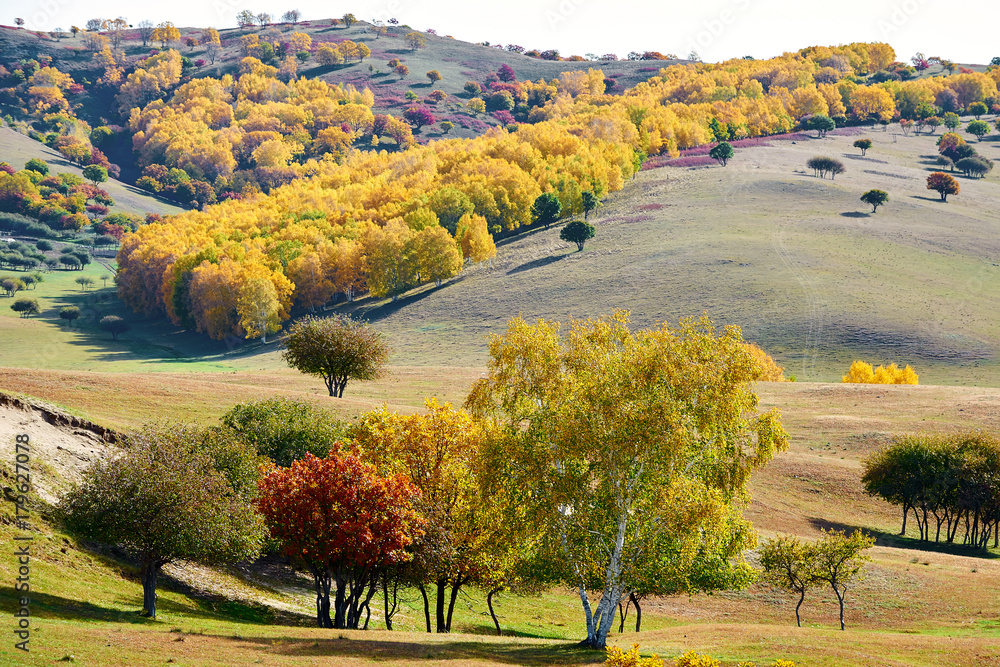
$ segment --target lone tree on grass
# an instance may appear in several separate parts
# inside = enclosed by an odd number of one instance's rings
[[[878,207],[879,206],[887,203],[889,199],[888,193],[884,191],[876,189],[872,189],[862,194],[860,200],[865,203],[872,205],[873,207],[872,213],[875,213]]]
[[[841,631],[845,630],[844,615],[844,599],[849,584],[858,579],[864,566],[871,559],[863,552],[875,544],[875,539],[857,530],[850,537],[841,531],[824,531],[824,536],[814,545],[813,568],[815,575],[819,580],[829,584],[834,591],[839,603]]]
[[[432,84],[442,79],[442,76],[438,70],[431,70],[426,73],[426,76]]]
[[[101,329],[110,333],[116,342],[118,336],[129,331],[130,325],[120,317],[113,315],[109,315],[101,318],[99,325]]]
[[[325,318],[307,317],[291,326],[283,343],[284,349],[282,356],[287,363],[301,372],[322,377],[332,397],[341,397],[348,380],[372,380],[381,376],[390,351],[383,335],[364,323],[344,315]]]
[[[93,278],[83,276],[76,278],[74,282],[80,285],[81,289],[85,291],[89,289],[94,283]]]
[[[934,172],[927,177],[926,189],[935,190],[940,194],[941,201],[946,202],[948,194],[958,194],[960,191],[960,184],[951,176],[942,172]]]
[[[865,156],[868,149],[872,147],[873,143],[870,139],[864,138],[863,139],[859,139],[854,142],[853,146],[861,150],[862,156]]]
[[[974,120],[969,123],[966,128],[966,132],[975,136],[976,136],[978,141],[981,141],[983,137],[989,135],[991,130],[989,125],[986,121],[980,120]]]
[[[560,233],[560,239],[567,242],[577,243],[578,251],[582,251],[587,240],[594,237],[595,233],[595,229],[593,225],[584,221],[574,220],[563,227]]]
[[[989,173],[993,167],[993,162],[989,159],[978,156],[970,156],[959,160],[954,164],[964,175],[980,178]]]
[[[66,320],[69,325],[72,326],[73,321],[80,317],[80,311],[78,307],[74,306],[68,306],[61,309],[59,315],[60,319]]]
[[[833,158],[818,156],[807,160],[807,167],[813,170],[816,175],[823,179],[828,172],[833,180],[837,174],[844,173],[846,169],[842,162]]]
[[[729,159],[731,159],[735,154],[733,147],[727,142],[723,141],[711,149],[709,153],[709,156],[718,161],[721,165],[725,167]]]
[[[279,540],[284,554],[312,574],[315,582],[317,623],[319,627],[357,629],[386,568],[410,559],[406,550],[421,534],[421,519],[412,506],[418,492],[403,475],[384,477],[355,453],[333,452],[323,460],[310,454],[286,468],[276,468],[261,480],[258,507],[270,528],[272,537]],[[332,619],[330,593],[335,584],[335,595]]]
[[[82,171],[83,176],[94,183],[94,184],[106,182],[108,178],[108,172],[106,168],[100,165],[95,164],[91,164],[84,167]]]
[[[760,413],[753,383],[762,378],[763,368],[746,349],[736,326],[718,334],[708,319],[682,321],[679,327],[631,331],[627,313],[620,311],[609,317],[573,323],[562,337],[558,323],[541,321],[532,326],[519,317],[511,321],[505,334],[492,337],[488,375],[475,383],[465,404],[473,415],[495,425],[485,436],[482,463],[501,497],[508,498],[506,513],[522,512],[538,530],[538,551],[552,567],[552,576],[577,590],[586,624],[586,646],[604,648],[622,596],[640,572],[646,577],[671,576],[696,568],[707,538],[728,543],[733,562],[749,546],[752,532],[740,512],[751,475],[787,446],[787,436],[775,412]],[[667,541],[673,543],[677,559],[652,558]],[[595,609],[591,604],[592,588],[602,592]]]
[[[178,559],[192,560],[208,564],[233,562],[257,558],[264,543],[265,528],[259,516],[239,492],[233,466],[222,463],[243,456],[236,446],[206,447],[203,434],[186,426],[146,426],[128,438],[128,446],[118,456],[98,462],[84,473],[82,483],[65,496],[60,506],[69,529],[89,539],[125,548],[139,560],[143,590],[143,616],[156,618],[156,588],[158,576],[163,566]],[[253,470],[254,465],[240,466]]]
[[[586,220],[590,211],[594,210],[601,205],[600,199],[594,191],[584,191],[581,195],[581,203],[585,216]]]
[[[556,195],[552,193],[543,193],[534,202],[531,209],[533,222],[545,224],[547,230],[550,225],[558,219],[562,211],[562,207],[561,203]]]
[[[9,307],[14,311],[20,314],[20,317],[25,318],[39,313],[40,309],[38,301],[33,299],[23,298],[19,298]]]
[[[817,587],[823,583],[818,577],[814,567],[814,545],[804,543],[794,536],[784,535],[765,542],[761,547],[760,562],[765,579],[775,587],[800,595],[795,610],[797,626],[801,628],[800,608],[809,589]]]

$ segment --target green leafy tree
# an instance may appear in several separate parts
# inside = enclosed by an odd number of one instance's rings
[[[836,128],[836,124],[828,115],[818,114],[811,117],[807,122],[807,129],[815,130],[819,138],[825,137],[828,132]]]
[[[960,159],[953,165],[958,168],[964,174],[978,178],[985,176],[992,170],[993,162],[980,156],[971,156]]]
[[[113,315],[109,315],[101,318],[99,322],[100,329],[111,333],[113,340],[117,340],[118,336],[130,330],[130,325],[120,317]]]
[[[981,141],[984,136],[989,135],[991,130],[989,125],[986,121],[980,120],[975,120],[968,123],[966,130],[969,134],[976,136],[978,141]]]
[[[542,193],[534,202],[531,209],[533,222],[544,224],[547,228],[558,219],[562,211],[562,207],[561,203],[556,195],[552,193]]]
[[[864,138],[856,140],[853,144],[854,147],[860,149],[862,153],[862,157],[866,155],[867,150],[871,148],[873,143],[870,139]]]
[[[7,296],[12,296],[17,292],[25,289],[26,287],[25,283],[20,279],[11,277],[2,277],[0,280],[0,288],[2,288]]]
[[[840,614],[840,629],[845,631],[844,614],[844,600],[849,585],[860,578],[863,568],[870,559],[864,552],[875,544],[875,539],[858,530],[849,536],[841,531],[824,531],[824,536],[813,546],[813,570],[816,578],[830,585],[838,599]]]
[[[85,291],[89,289],[94,284],[94,280],[91,277],[82,276],[77,278],[73,281],[80,285],[81,289]]]
[[[204,434],[184,425],[151,425],[128,436],[128,445],[120,454],[98,462],[85,472],[81,483],[63,498],[60,508],[70,530],[92,540],[115,545],[133,554],[139,562],[143,592],[143,615],[156,618],[156,580],[163,566],[178,559],[192,560],[204,563],[226,563],[257,558],[264,543],[265,529],[260,517],[234,489],[224,473],[217,469],[216,460],[203,448]]]
[[[955,112],[946,112],[943,117],[943,124],[949,131],[953,131],[961,126],[961,119]]]
[[[91,164],[84,167],[82,171],[84,177],[96,184],[107,181],[108,177],[108,172],[106,168],[100,165],[95,164]]]
[[[78,307],[74,306],[68,306],[61,309],[59,315],[60,319],[66,320],[70,326],[73,322],[80,317],[80,311]]]
[[[482,449],[483,467],[491,472],[485,483],[503,487],[506,499],[541,529],[539,548],[555,577],[578,590],[587,630],[586,645],[603,649],[622,595],[649,561],[648,554],[666,539],[675,544],[678,556],[656,566],[687,569],[705,534],[732,531],[732,552],[739,554],[755,540],[746,523],[728,520],[746,504],[750,475],[788,445],[776,411],[760,414],[753,384],[764,372],[745,346],[736,326],[718,334],[707,319],[683,321],[676,330],[667,326],[631,332],[627,312],[618,312],[610,317],[573,323],[563,337],[558,323],[539,321],[534,327],[518,317],[510,322],[506,333],[491,338],[487,376],[474,384],[465,406],[492,426]],[[589,590],[601,589],[600,602],[592,608]]]
[[[49,167],[47,163],[40,159],[36,158],[32,158],[26,162],[25,167],[26,170],[34,171],[44,176],[49,174]]]
[[[721,142],[711,149],[709,153],[709,156],[718,161],[722,166],[726,166],[728,161],[735,155],[733,147],[727,142]]]
[[[875,213],[878,207],[888,202],[889,198],[888,193],[884,191],[875,189],[864,192],[860,198],[862,202],[872,205],[873,207],[872,213]]]
[[[279,397],[253,402],[237,404],[222,416],[222,424],[229,429],[241,440],[253,448],[259,455],[267,457],[277,465],[286,467],[310,453],[320,458],[325,458],[336,442],[344,437],[345,425],[329,412],[306,403],[285,398]]]
[[[38,301],[33,299],[23,298],[17,300],[9,307],[15,312],[19,313],[20,317],[26,318],[39,313],[40,309]]]
[[[815,568],[815,548],[810,544],[804,543],[795,536],[785,535],[767,541],[762,545],[760,553],[760,562],[765,579],[777,588],[800,595],[795,610],[797,626],[801,628],[800,608],[809,589],[817,587],[825,583],[819,578]]]
[[[716,118],[713,117],[709,123],[709,129],[712,133],[715,141],[720,143],[728,141],[731,138],[730,133],[726,125],[722,123]]]
[[[591,211],[595,210],[601,203],[600,199],[594,191],[584,191],[581,195],[581,203],[586,219]]]
[[[576,220],[570,222],[561,229],[560,236],[561,240],[574,243],[578,246],[578,251],[582,251],[587,240],[594,237],[595,233],[595,227],[588,222]]]
[[[383,335],[364,323],[347,316],[320,318],[309,316],[291,326],[283,344],[283,358],[288,364],[301,372],[323,378],[330,396],[341,397],[348,380],[368,381],[381,376],[390,351]]]

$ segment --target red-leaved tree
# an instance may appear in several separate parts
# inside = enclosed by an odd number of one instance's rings
[[[431,112],[425,106],[414,106],[407,109],[402,116],[414,127],[419,128],[425,125],[430,125],[435,122],[435,118]]]
[[[317,622],[320,627],[357,629],[364,613],[366,627],[370,602],[384,568],[404,561],[411,557],[405,549],[422,535],[422,521],[412,505],[420,492],[402,475],[384,477],[353,453],[333,451],[322,460],[311,454],[287,467],[272,469],[260,482],[259,510],[269,525],[272,537],[281,541],[283,552],[312,574],[315,582]],[[330,618],[330,589],[335,584],[334,619]]]

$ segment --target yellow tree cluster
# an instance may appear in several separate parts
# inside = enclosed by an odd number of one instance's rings
[[[872,364],[857,359],[852,364],[847,374],[843,376],[842,383],[889,384],[904,384],[917,385],[919,378],[918,374],[908,365],[901,369],[894,363],[887,366],[881,365],[873,369]]]
[[[180,78],[180,57],[175,50],[153,57],[153,63],[130,74],[119,95],[121,109],[130,109],[129,128],[133,134],[133,145],[141,167],[158,164],[185,169],[194,176],[211,182],[220,177],[226,182],[236,169],[258,167],[286,167],[291,160],[302,156],[341,152],[362,133],[371,129],[375,119],[371,109],[375,99],[369,90],[358,91],[351,86],[332,86],[320,80],[280,80],[278,70],[251,56],[242,59],[237,77],[226,75],[221,78],[199,78],[179,86],[168,100],[160,99],[166,87],[160,83],[169,75],[175,84]],[[282,65],[288,79],[294,76],[294,62]],[[216,182],[216,189],[226,186]]]

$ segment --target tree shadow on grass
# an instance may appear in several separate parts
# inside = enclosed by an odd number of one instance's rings
[[[261,638],[219,637],[245,643],[258,644],[261,651],[290,657],[353,658],[376,662],[407,660],[449,661],[460,660],[471,660],[518,665],[573,665],[604,664],[605,653],[579,647],[575,641],[546,645],[527,645],[497,641],[472,641],[458,639],[446,642],[382,641],[375,639],[355,639],[331,630],[331,639],[321,640],[286,636]],[[376,636],[383,631],[372,631],[372,635]]]
[[[855,218],[867,218],[871,217],[871,213],[852,211],[847,212],[843,212],[840,214],[842,217]]]
[[[893,533],[828,520],[816,517],[812,517],[808,519],[811,525],[818,529],[843,531],[849,536],[858,531],[876,539],[876,546],[939,553],[983,559],[1000,559],[1000,553],[993,551],[986,551],[966,545],[942,542],[922,541],[916,538],[903,536]]]
[[[368,298],[354,302],[355,306],[350,311],[370,322],[374,322],[384,319],[446,287],[448,283],[460,278],[456,276],[450,281],[444,282],[439,286],[434,285],[424,286],[398,298],[394,301],[389,301],[385,303],[378,303],[379,299]]]
[[[508,271],[506,275],[511,275],[525,271],[531,270],[549,265],[559,261],[569,256],[568,254],[564,254],[545,257],[522,264]]]

